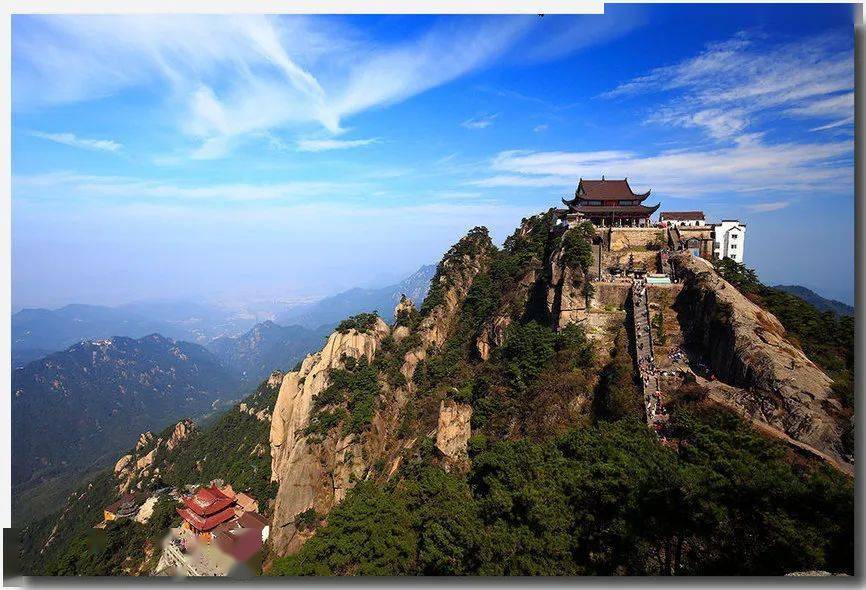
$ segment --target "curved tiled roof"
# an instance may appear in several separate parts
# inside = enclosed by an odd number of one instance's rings
[[[234,503],[235,498],[224,494],[217,486],[213,485],[209,488],[201,488],[192,496],[187,496],[183,498],[183,502],[191,511],[200,516],[207,516],[220,511]]]
[[[580,179],[579,184],[575,192],[575,199],[580,198],[591,199],[632,199],[636,197],[642,200],[648,197],[652,191],[647,190],[645,193],[634,193],[629,184],[627,178],[619,180],[607,180],[603,176],[601,180],[592,180]]]
[[[186,508],[177,508],[177,513],[199,531],[206,532],[210,531],[220,524],[234,517],[234,511],[230,508],[225,508],[207,517],[203,517]]]

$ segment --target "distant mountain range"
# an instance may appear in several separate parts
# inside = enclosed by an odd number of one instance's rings
[[[216,355],[224,365],[239,374],[243,383],[250,386],[255,386],[268,376],[273,370],[289,371],[307,355],[321,348],[330,330],[328,326],[312,329],[297,325],[281,326],[271,321],[267,321],[256,325],[243,335],[217,338],[208,345],[208,349]]]
[[[12,467],[13,485],[85,469],[133,443],[138,433],[152,429],[160,429],[183,416],[201,416],[213,410],[217,402],[239,398],[239,380],[233,371],[225,369],[217,357],[199,345],[177,341],[155,334],[139,339],[120,337],[79,343],[15,370],[12,375]]]
[[[53,310],[34,308],[24,309],[12,315],[12,347],[22,361],[34,357],[25,352],[42,350],[53,351],[63,350],[72,345],[83,340],[105,338],[121,335],[136,339],[155,332],[170,338],[203,344],[216,337],[226,334],[238,334],[251,328],[257,322],[255,317],[239,317],[237,312],[209,305],[178,301],[162,301],[158,302],[136,303],[115,307],[92,305],[74,304]]]
[[[354,288],[316,302],[295,307],[278,316],[276,322],[285,325],[296,324],[310,328],[318,328],[324,325],[332,326],[349,316],[359,313],[377,311],[382,318],[389,322],[393,319],[393,312],[403,293],[419,306],[426,296],[437,265],[426,265],[399,283],[379,288]]]
[[[854,316],[855,312],[854,307],[839,301],[825,298],[816,293],[810,289],[799,285],[776,285],[773,288],[792,294],[802,299],[816,308],[821,311],[830,311],[839,316],[843,315]]]
[[[71,304],[58,309],[26,308],[12,315],[12,367],[19,368],[54,351],[61,351],[81,341],[122,336],[138,338],[155,333],[174,339],[205,345],[221,355],[238,355],[229,351],[228,339],[234,338],[237,344],[264,319],[268,318],[281,327],[301,326],[313,330],[315,335],[351,315],[376,309],[389,322],[402,292],[420,304],[426,294],[436,266],[426,265],[399,283],[380,288],[355,288],[313,303],[299,305],[288,309],[271,306],[272,311],[260,310],[253,314],[216,305],[179,300],[136,302],[115,307],[81,304]],[[275,358],[290,358],[294,354],[289,350],[287,354],[261,353],[266,356],[276,354]],[[296,330],[295,335],[302,339],[310,335]],[[237,365],[243,372],[251,367]]]

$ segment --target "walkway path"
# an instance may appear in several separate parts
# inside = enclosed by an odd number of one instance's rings
[[[652,345],[652,338],[648,300],[647,285],[645,279],[634,279],[632,285],[633,316],[637,370],[640,376],[647,424],[654,429],[666,420],[666,413],[663,406],[659,389],[658,374],[655,366]]]

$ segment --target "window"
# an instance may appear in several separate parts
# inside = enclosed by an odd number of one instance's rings
[[[733,233],[731,235],[731,239],[737,239],[738,235],[739,234]]]
[[[730,248],[733,250],[737,249],[737,244],[732,244],[731,243]]]

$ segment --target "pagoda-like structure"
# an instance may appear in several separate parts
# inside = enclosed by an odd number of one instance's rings
[[[600,180],[586,180],[581,178],[573,200],[562,200],[568,208],[559,212],[569,220],[588,220],[598,227],[646,227],[650,225],[650,216],[660,207],[660,203],[653,206],[646,206],[641,203],[649,197],[651,190],[640,194],[632,192],[627,179],[617,180],[606,179],[603,175]]]
[[[194,495],[183,497],[184,508],[177,508],[177,512],[183,519],[182,527],[191,531],[204,540],[209,541],[215,528],[221,524],[236,517],[234,507],[236,500],[235,494],[226,494],[218,487],[212,484],[209,488],[200,487]]]

